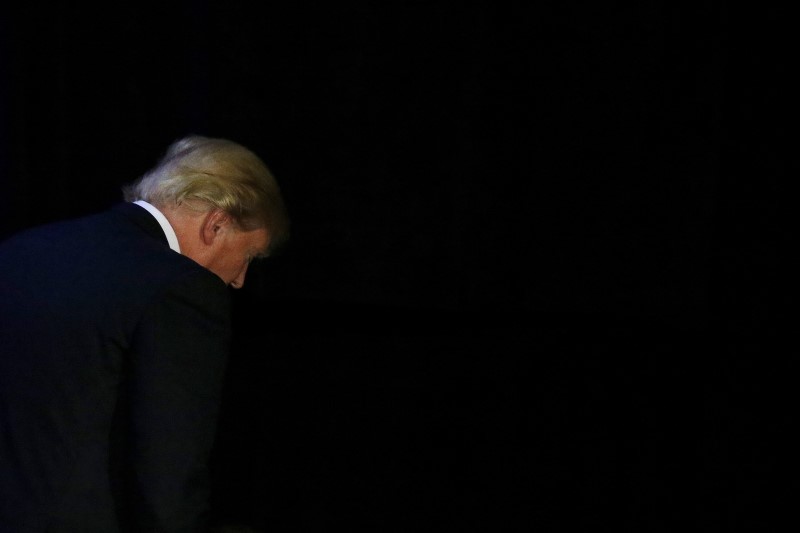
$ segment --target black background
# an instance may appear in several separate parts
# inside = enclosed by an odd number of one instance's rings
[[[151,167],[169,143],[189,132],[229,138],[250,147],[266,161],[281,184],[293,223],[292,241],[282,254],[251,269],[246,287],[234,294],[235,340],[214,461],[214,519],[278,531],[319,531],[335,527],[379,531],[470,529],[667,531],[697,523],[709,532],[763,528],[788,501],[776,487],[784,468],[774,445],[788,429],[784,380],[791,368],[776,340],[785,327],[782,255],[788,233],[781,181],[792,173],[792,46],[785,12],[736,12],[709,1],[682,7],[666,3],[545,2],[514,9],[485,1],[350,2],[193,2],[104,4],[84,10],[64,1],[3,8],[0,141],[2,237],[34,224],[95,212],[121,200],[120,188]]]

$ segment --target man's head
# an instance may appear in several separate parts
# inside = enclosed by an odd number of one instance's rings
[[[234,142],[224,139],[190,136],[174,142],[155,167],[123,191],[126,201],[145,200],[163,212],[175,230],[181,247],[181,252],[218,275],[225,283],[237,288],[242,285],[248,262],[253,258],[267,255],[286,242],[289,234],[289,221],[278,185],[268,168],[253,152]]]

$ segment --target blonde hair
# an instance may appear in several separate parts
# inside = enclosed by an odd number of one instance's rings
[[[218,208],[229,214],[243,230],[267,228],[271,236],[270,250],[282,246],[289,237],[289,220],[278,184],[270,171],[261,159],[248,149],[230,140],[192,135],[178,140],[171,144],[156,166],[133,183],[123,188],[124,199],[129,202],[144,200],[158,207],[183,204],[193,209],[207,210]]]

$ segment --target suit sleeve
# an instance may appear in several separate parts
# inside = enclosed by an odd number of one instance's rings
[[[130,457],[133,481],[134,513],[138,529],[145,531],[174,532],[204,532],[210,494],[208,462],[215,435],[230,336],[230,307],[228,290],[220,280],[201,272],[190,276],[173,286],[157,299],[139,324],[133,341],[128,395],[130,399]]]

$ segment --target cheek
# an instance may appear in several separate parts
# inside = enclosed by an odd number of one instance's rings
[[[250,263],[249,256],[245,256],[245,257],[238,259],[236,263],[236,269],[238,274],[246,272],[248,268]]]
[[[245,264],[239,255],[234,253],[228,252],[221,259],[218,265],[219,269],[224,272],[224,277],[229,278],[236,277],[241,272],[245,265]]]

